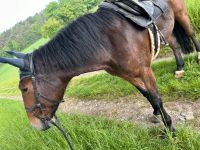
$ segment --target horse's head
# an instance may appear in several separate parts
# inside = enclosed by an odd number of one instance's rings
[[[62,101],[65,89],[67,84],[66,83],[66,79],[63,78],[62,75],[56,74],[58,75],[48,74],[35,74],[33,61],[32,58],[32,54],[23,54],[16,52],[10,52],[8,53],[12,54],[17,57],[17,59],[11,58],[0,58],[0,63],[7,63],[20,69],[20,77],[19,88],[21,91],[24,103],[25,108],[30,122],[32,126],[39,130],[45,130],[49,128],[54,115],[58,107],[58,106]]]

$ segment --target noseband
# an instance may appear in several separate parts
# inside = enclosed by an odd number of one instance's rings
[[[42,98],[53,106],[57,108],[57,107],[60,103],[64,101],[63,99],[59,100],[53,100],[45,96],[39,92],[38,92],[36,84],[36,73],[35,73],[33,61],[32,56],[33,55],[32,53],[28,55],[29,69],[29,71],[20,71],[20,80],[22,80],[27,77],[31,77],[32,84],[34,93],[34,97],[35,101],[33,105],[29,108],[25,107],[26,112],[32,113],[36,118],[40,119],[40,121],[44,123],[45,127],[46,128],[50,128],[49,123],[57,127],[63,135],[69,146],[70,150],[73,150],[73,147],[66,132],[56,115],[54,115],[56,121],[54,121],[46,115],[48,115],[47,113],[44,117],[40,117],[40,116],[37,111],[36,113],[35,110],[38,109],[41,114],[43,109],[40,100],[40,98]],[[53,109],[52,113],[54,111]]]
[[[51,106],[56,107],[62,102],[64,101],[63,99],[59,100],[53,100],[49,98],[38,92],[36,84],[36,78],[32,73],[31,77],[32,85],[33,85],[34,95],[35,102],[34,102],[33,106],[32,106],[29,108],[26,107],[25,110],[26,108],[26,112],[30,112],[31,113],[36,117],[45,123],[46,122],[50,120],[50,118],[48,116],[40,117],[38,114],[34,112],[37,108],[38,109],[40,113],[41,113],[43,109],[42,108],[41,101],[40,103],[40,98],[44,98],[42,99],[44,100],[51,104]]]

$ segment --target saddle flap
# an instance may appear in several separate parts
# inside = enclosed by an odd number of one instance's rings
[[[152,23],[156,22],[157,19],[164,13],[165,13],[168,8],[166,2],[157,0],[107,0],[103,2],[99,7],[108,8],[112,9],[118,12],[125,17],[131,20],[131,21],[144,28],[148,28]]]

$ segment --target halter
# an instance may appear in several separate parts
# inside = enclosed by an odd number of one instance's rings
[[[43,109],[41,104],[40,99],[41,98],[49,103],[51,103],[51,106],[57,107],[60,103],[64,101],[64,99],[58,100],[53,100],[44,95],[39,92],[38,92],[36,84],[36,76],[34,68],[33,60],[32,58],[33,54],[32,53],[28,55],[29,61],[29,67],[30,71],[21,71],[21,74],[25,74],[25,76],[21,77],[20,76],[21,80],[27,77],[31,77],[32,84],[33,88],[35,101],[33,105],[32,106],[28,108],[28,107],[25,108],[26,112],[32,113],[36,118],[40,119],[40,120],[45,126],[45,128],[50,128],[49,123],[57,127],[63,135],[68,144],[70,148],[70,150],[73,150],[73,147],[67,135],[65,130],[59,120],[57,116],[55,115],[54,114],[55,121],[48,117],[47,114],[43,117],[38,116],[40,115],[34,110],[38,109],[40,113],[41,113]]]

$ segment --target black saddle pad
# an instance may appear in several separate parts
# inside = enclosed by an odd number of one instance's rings
[[[162,0],[109,0],[105,1],[98,7],[103,8],[108,8],[114,10],[118,12],[125,17],[129,19],[138,25],[142,27],[147,28],[153,23],[155,23],[158,18],[164,13],[168,10],[168,6],[166,2]]]

